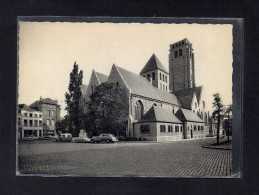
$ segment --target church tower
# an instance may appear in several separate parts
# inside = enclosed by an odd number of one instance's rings
[[[169,91],[169,75],[167,71],[155,54],[153,54],[148,61],[141,71],[140,74],[142,76],[148,79],[154,87],[158,88],[167,92]]]
[[[192,44],[186,39],[180,41],[170,45],[169,62],[169,89],[174,92],[179,90],[192,88],[195,87],[195,80],[194,59],[194,55],[192,47]]]

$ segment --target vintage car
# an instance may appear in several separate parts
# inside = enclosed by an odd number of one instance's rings
[[[72,140],[72,135],[69,133],[63,133],[59,135],[57,136],[59,137],[56,137],[56,140],[55,138],[56,142],[71,142]]]
[[[80,137],[75,137],[74,140],[75,142],[80,143],[87,143],[91,142],[90,138],[89,138],[86,136],[78,136]]]
[[[37,140],[38,138],[34,135],[30,135],[28,136],[23,138],[23,140],[29,141],[32,140]]]
[[[91,139],[91,143],[96,143],[94,142],[101,143],[99,142],[113,143],[118,141],[114,135],[106,133],[102,133],[98,136],[93,136]]]

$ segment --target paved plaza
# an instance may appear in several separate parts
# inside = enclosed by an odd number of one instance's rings
[[[231,176],[231,171],[232,155],[231,150],[223,150],[204,148],[201,146],[215,142],[217,138],[207,138],[205,139],[180,141],[161,143],[151,142],[120,142],[112,144],[108,144],[102,143],[98,144],[84,143],[61,143],[48,140],[41,140],[22,143],[19,143],[18,169],[21,174],[39,174],[62,175],[108,176],[164,176],[168,177],[173,176]]]

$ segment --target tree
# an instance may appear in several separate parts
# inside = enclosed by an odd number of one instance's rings
[[[69,123],[69,119],[68,115],[65,115],[65,116],[57,121],[56,126],[56,133],[59,134],[59,132],[69,131],[69,125],[70,127]]]
[[[213,106],[214,109],[212,114],[212,118],[216,121],[217,121],[217,143],[219,146],[219,133],[221,121],[223,119],[224,115],[224,108],[221,97],[219,93],[216,93],[212,96],[214,97]]]
[[[226,110],[225,115],[225,117],[223,123],[223,127],[225,130],[227,134],[228,138],[228,142],[230,141],[229,138],[229,137],[232,133],[232,113],[231,115],[232,111],[232,105],[229,105]]]
[[[73,136],[78,136],[81,127],[81,123],[83,111],[81,106],[80,105],[81,96],[82,96],[81,88],[83,76],[83,72],[81,69],[79,73],[78,67],[78,63],[77,65],[75,61],[72,72],[70,74],[70,80],[68,89],[69,91],[65,93],[65,101],[67,105],[65,109],[67,112],[69,122],[69,128],[71,129]]]
[[[106,82],[96,87],[94,93],[90,95],[90,100],[88,103],[88,111],[85,117],[85,124],[86,128],[94,134],[98,134],[103,132],[108,133],[116,134],[117,136],[122,135],[125,129],[127,120],[128,108],[128,100],[126,94],[126,90],[120,88],[113,83]]]

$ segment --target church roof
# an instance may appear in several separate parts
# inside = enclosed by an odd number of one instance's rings
[[[167,71],[160,61],[156,56],[157,55],[153,54],[144,67],[140,73],[140,74],[145,73],[149,71],[151,71],[157,69],[161,70],[166,73],[168,73]]]
[[[181,90],[173,92],[178,98],[182,104],[184,108],[190,108],[191,106],[193,95],[193,93],[195,93],[199,104],[200,100],[201,92],[201,86],[200,86],[198,87],[197,87],[186,89]]]
[[[114,65],[118,70],[122,76],[127,86],[131,89],[131,93],[145,97],[176,105],[180,105],[181,107],[181,104],[175,95],[171,93],[166,92],[153,86],[147,79],[141,76],[124,69]]]
[[[178,123],[182,123],[170,110],[155,106],[152,106],[146,113],[138,122],[163,122]]]
[[[181,108],[181,109],[178,110],[175,115],[176,115],[177,118],[183,122],[185,121],[198,122],[203,122],[193,111],[186,109]]]
[[[98,72],[95,72],[98,79],[99,79],[100,83],[100,84],[107,81],[108,80],[108,76]]]
[[[84,84],[82,84],[81,87],[82,95],[85,95],[86,94],[88,85]]]

